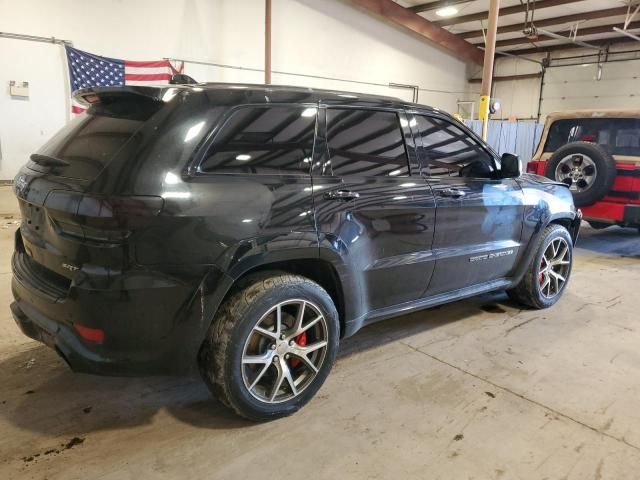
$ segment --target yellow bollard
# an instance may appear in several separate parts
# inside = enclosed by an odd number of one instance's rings
[[[480,97],[479,118],[482,122],[482,136],[483,140],[487,140],[488,123],[489,117],[489,113],[490,97],[485,95]]]

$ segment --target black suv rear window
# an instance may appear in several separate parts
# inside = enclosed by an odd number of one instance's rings
[[[316,107],[292,106],[248,106],[237,109],[224,124],[218,133],[200,165],[200,171],[211,173],[299,174],[309,174],[314,140],[317,111]]]
[[[551,125],[544,148],[544,152],[553,152],[565,144],[577,141],[585,141],[599,144],[612,154],[636,156],[640,155],[640,119],[626,118],[589,118],[585,119],[569,119],[557,120]]]
[[[101,104],[95,104],[85,113],[74,119],[64,127],[39,150],[39,154],[62,160],[69,164],[58,171],[61,175],[72,178],[92,179],[97,176],[114,156],[146,121],[161,107],[161,103],[142,98],[138,99],[126,95],[119,98],[112,98]],[[30,168],[42,170],[41,166],[30,161]]]

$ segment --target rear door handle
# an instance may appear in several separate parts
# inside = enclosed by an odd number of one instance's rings
[[[353,191],[339,190],[334,190],[332,191],[325,192],[323,196],[327,200],[337,200],[348,201],[356,199],[360,197],[359,193]]]
[[[453,198],[458,198],[463,197],[467,194],[462,190],[454,188],[445,188],[437,191],[438,195],[442,197]]]

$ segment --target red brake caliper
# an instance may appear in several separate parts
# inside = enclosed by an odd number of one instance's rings
[[[301,346],[305,346],[307,343],[307,339],[306,332],[303,332],[303,333],[296,337],[294,340],[297,344]],[[295,357],[292,357],[290,363],[291,363],[291,367],[294,368],[300,363],[299,359]]]

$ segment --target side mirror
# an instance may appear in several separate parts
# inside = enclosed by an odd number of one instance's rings
[[[508,153],[504,153],[501,158],[501,176],[504,178],[515,178],[520,176],[522,172],[521,162],[518,156],[514,154]]]

